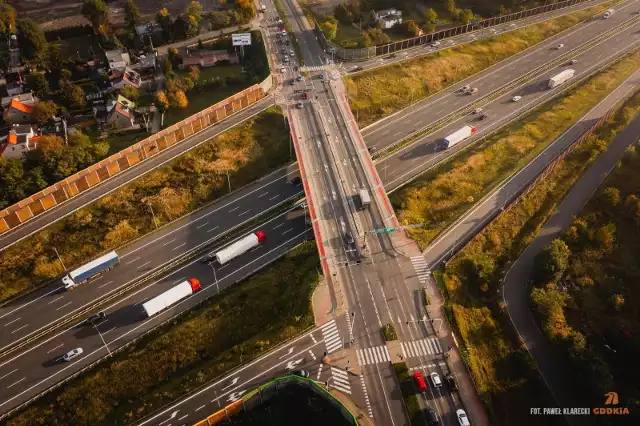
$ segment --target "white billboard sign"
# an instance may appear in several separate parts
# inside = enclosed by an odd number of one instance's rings
[[[235,46],[242,46],[251,45],[251,34],[249,33],[234,33],[236,34],[232,34],[232,45]]]

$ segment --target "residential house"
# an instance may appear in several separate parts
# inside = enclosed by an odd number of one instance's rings
[[[128,67],[126,67],[123,72],[116,72],[112,73],[112,80],[111,85],[114,90],[119,90],[128,85],[139,89],[141,85],[141,78],[139,73]]]
[[[24,81],[21,72],[13,72],[7,74],[5,78],[6,86],[5,86],[8,96],[15,96],[23,93],[23,89]]]
[[[0,147],[0,152],[3,157],[12,158],[23,158],[27,152],[36,149],[39,136],[34,133],[33,128],[29,125],[13,125],[2,147]]]
[[[126,48],[112,50],[106,51],[105,50],[105,54],[108,65],[110,71],[124,71],[127,66],[131,64],[131,60]]]
[[[13,97],[7,106],[4,110],[3,115],[5,121],[15,124],[21,124],[28,123],[32,121],[32,112],[35,102],[26,102],[20,101],[18,97]],[[31,99],[37,101],[37,98],[31,96]]]
[[[139,57],[137,63],[131,66],[131,68],[135,68],[140,73],[151,71],[155,71],[157,63],[157,54],[158,53],[155,52],[145,55]]]
[[[12,100],[12,99],[16,99],[22,103],[28,105],[33,106],[38,100],[33,94],[32,92],[28,92],[15,96],[2,97],[1,102],[1,106],[3,111],[8,107]]]
[[[381,22],[384,29],[391,29],[394,25],[402,23],[402,11],[394,8],[390,8],[392,9],[387,9],[376,12],[372,10],[373,19],[377,22]]]
[[[179,68],[186,68],[190,66],[210,67],[215,65],[219,61],[226,60],[233,64],[238,63],[238,58],[236,54],[230,54],[225,50],[207,50],[185,49],[184,53],[182,56],[182,64],[180,64]]]
[[[109,128],[121,130],[133,128],[135,125],[133,112],[133,108],[122,103],[118,102],[110,113],[107,117],[107,125]]]

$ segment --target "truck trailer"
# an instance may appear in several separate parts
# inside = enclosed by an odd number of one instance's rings
[[[574,76],[575,72],[575,70],[571,69],[567,69],[552,77],[550,79],[548,84],[548,88],[552,89],[565,82]]]
[[[115,265],[119,263],[119,258],[115,250],[108,253],[74,270],[62,278],[62,282],[66,290],[72,289],[76,286],[83,283],[105,271],[112,269]]]
[[[445,150],[464,140],[465,139],[474,135],[476,130],[474,126],[466,126],[444,138],[443,143]]]
[[[371,203],[371,198],[369,193],[367,189],[363,188],[359,190],[359,194],[361,206],[362,209],[368,208],[368,207]]]
[[[215,257],[219,264],[223,265],[234,258],[243,254],[249,250],[260,245],[265,239],[265,234],[261,231],[258,231],[246,236],[227,247],[215,253]]]
[[[199,280],[195,278],[191,278],[178,284],[170,289],[142,304],[143,310],[148,318],[160,312],[181,300],[197,292],[201,288]]]
[[[614,14],[615,10],[613,9],[610,9],[606,10],[603,16],[604,19],[606,19],[610,17],[610,16]]]

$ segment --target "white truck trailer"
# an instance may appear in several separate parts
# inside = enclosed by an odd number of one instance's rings
[[[368,190],[364,188],[359,189],[360,204],[362,209],[368,208],[369,205],[370,207],[371,202],[371,198]]]
[[[142,304],[142,307],[147,317],[151,317],[181,300],[191,295],[201,289],[199,279],[191,278],[178,284],[170,289]]]
[[[249,250],[260,245],[266,239],[264,232],[260,231],[255,232],[246,236],[227,247],[215,253],[215,257],[219,264],[223,265],[232,259],[243,254]]]
[[[464,140],[465,139],[474,135],[476,130],[474,126],[466,126],[444,138],[443,142],[445,150]]]
[[[603,16],[604,19],[606,19],[613,15],[615,11],[614,9],[610,9],[606,10]]]
[[[557,74],[550,78],[548,85],[548,88],[552,89],[565,82],[574,76],[575,72],[575,70],[571,69],[567,69]]]
[[[105,271],[112,268],[119,263],[119,258],[115,250],[108,253],[74,270],[62,278],[62,282],[66,290],[71,290],[76,286],[83,283]]]

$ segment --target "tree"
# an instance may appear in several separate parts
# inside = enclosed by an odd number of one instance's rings
[[[349,25],[353,22],[352,17],[350,12],[347,8],[346,4],[340,4],[334,8],[334,15],[337,20],[344,25]]]
[[[53,72],[60,72],[63,68],[65,63],[65,59],[62,55],[61,49],[59,43],[53,43],[48,45],[47,59],[46,60],[50,70]]]
[[[406,22],[405,20],[407,34],[411,37],[415,37],[419,35],[420,29],[416,23],[412,20],[407,20]]]
[[[64,105],[72,109],[78,109],[84,107],[86,102],[85,93],[82,87],[73,84],[67,81],[60,81],[61,95],[61,99]]]
[[[557,282],[562,276],[567,267],[570,253],[569,249],[565,242],[559,239],[556,239],[543,248],[537,255],[534,262],[534,278],[535,282],[542,284],[550,282]]]
[[[187,35],[190,30],[190,26],[189,17],[178,16],[172,24],[172,36],[174,40],[179,40],[187,38]]]
[[[168,58],[165,58],[163,61],[163,73],[167,76],[173,72],[173,66],[171,62]]]
[[[158,24],[159,24],[163,31],[164,38],[168,41],[170,40],[172,32],[172,22],[170,17],[169,12],[166,8],[161,8],[156,15],[156,20]]]
[[[447,0],[447,10],[450,14],[455,15],[457,15],[457,8],[455,0]]]
[[[181,60],[178,50],[174,47],[172,47],[168,49],[168,58],[171,63],[172,66],[177,67],[180,63],[180,58]]]
[[[169,107],[169,101],[165,92],[163,91],[159,91],[158,93],[157,91],[155,102],[156,108],[162,112],[166,111]]]
[[[50,101],[38,101],[34,106],[32,112],[32,117],[38,124],[42,125],[57,115],[58,107],[54,102]]]
[[[135,87],[126,85],[128,86],[125,86],[121,89],[120,94],[126,98],[132,101],[136,101],[139,99],[140,95],[139,89]]]
[[[184,91],[180,90],[179,90],[169,94],[169,104],[173,107],[185,109],[188,105],[188,100]]]
[[[609,208],[614,207],[618,205],[621,199],[620,190],[614,187],[607,187],[601,194],[600,199],[602,203],[604,203],[605,207]]]
[[[48,82],[43,73],[33,72],[27,76],[26,81],[29,88],[35,93],[37,97],[45,97],[49,89]]]
[[[468,24],[474,17],[474,15],[471,9],[466,9],[462,10],[458,10],[458,14],[457,19],[458,22],[464,25]]]
[[[82,15],[89,20],[92,24],[95,34],[100,35],[106,35],[108,31],[108,8],[104,0],[84,0],[84,2],[81,11]]]
[[[134,0],[127,0],[125,4],[124,10],[125,14],[125,21],[128,27],[133,28],[140,22],[140,13],[138,8]]]
[[[197,66],[190,66],[189,69],[189,77],[194,83],[198,81],[200,76],[200,68]]]
[[[321,29],[328,40],[332,40],[336,37],[337,33],[337,26],[335,23],[328,21],[324,21],[320,26]]]
[[[0,0],[0,34],[8,35],[9,34],[16,29],[16,22],[17,14],[15,9],[11,5],[7,4],[5,0]]]
[[[46,39],[43,31],[40,26],[30,19],[22,19],[17,22],[17,30],[20,43],[20,52],[23,57],[28,60],[37,60],[42,57],[47,47]]]
[[[361,40],[359,44],[360,47],[364,48],[369,47],[372,45],[372,41],[370,36],[369,36],[368,32],[363,32],[361,36]]]
[[[386,44],[390,42],[390,37],[379,28],[373,28],[366,31],[371,39],[373,45],[381,45]]]
[[[425,23],[422,30],[428,33],[434,32],[437,26],[438,18],[437,12],[432,8],[429,8],[425,13]]]
[[[188,6],[185,13],[187,17],[191,17],[195,20],[196,26],[200,26],[199,25],[202,19],[202,6],[199,1],[193,0],[192,0],[190,4]]]
[[[209,18],[213,29],[218,29],[226,27],[230,25],[230,17],[228,13],[219,11],[215,11],[210,13]]]

